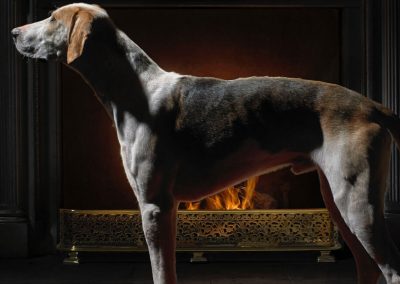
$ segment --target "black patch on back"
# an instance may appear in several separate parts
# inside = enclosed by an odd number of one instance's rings
[[[252,139],[257,140],[262,148],[268,152],[275,153],[282,151],[309,152],[322,144],[322,132],[318,113],[314,109],[313,105],[317,94],[315,90],[304,83],[281,79],[282,81],[265,78],[251,78],[227,81],[210,78],[185,77],[181,80],[182,86],[182,108],[178,118],[178,126],[176,130],[178,138],[180,151],[187,149],[187,153],[197,152],[197,156],[208,159],[222,158],[240,147],[245,140]]]

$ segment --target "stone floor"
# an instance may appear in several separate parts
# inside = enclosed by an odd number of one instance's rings
[[[325,284],[356,283],[355,268],[354,263],[351,257],[343,257],[334,263],[315,263],[315,255],[283,254],[264,254],[238,254],[209,255],[209,263],[195,264],[188,262],[189,255],[178,255],[177,271],[180,284],[283,284],[290,283]],[[0,284],[6,284],[79,284],[105,284],[109,283],[118,284],[144,284],[151,283],[150,265],[146,255],[83,255],[79,265],[66,265],[62,263],[63,255],[58,255],[27,259],[0,259]]]

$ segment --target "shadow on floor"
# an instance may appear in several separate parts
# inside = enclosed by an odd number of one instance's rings
[[[208,254],[209,263],[193,264],[188,262],[189,254],[178,254],[177,274],[180,284],[284,284],[290,283],[303,284],[352,284],[356,283],[356,275],[354,261],[349,257],[339,257],[336,263],[316,263],[316,254],[282,253],[227,253],[223,254]],[[150,265],[146,254],[109,254],[105,255],[93,254],[82,255],[81,264],[77,265],[66,265],[62,263],[64,255],[58,255],[26,259],[0,259],[0,284],[7,284],[79,284],[105,284],[109,283],[118,284],[152,284]]]

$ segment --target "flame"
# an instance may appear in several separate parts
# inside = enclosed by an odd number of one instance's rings
[[[196,202],[190,202],[186,203],[186,209],[189,210],[199,210],[200,206],[201,201],[200,203],[200,201]]]
[[[252,199],[258,179],[258,177],[251,177],[245,182],[243,186],[233,186],[226,189],[218,194],[209,197],[201,201],[194,202],[190,202],[186,203],[186,210],[197,210],[201,209],[210,210],[244,210],[253,208],[253,203]]]
[[[241,207],[242,210],[248,209],[252,209],[253,207],[253,200],[252,198],[254,194],[255,188],[257,184],[258,180],[258,177],[252,177],[247,180],[246,183],[245,195],[242,202]]]

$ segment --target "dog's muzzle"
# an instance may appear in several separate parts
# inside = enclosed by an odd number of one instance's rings
[[[14,40],[14,42],[21,33],[21,30],[19,28],[15,28],[11,30],[11,34]]]

